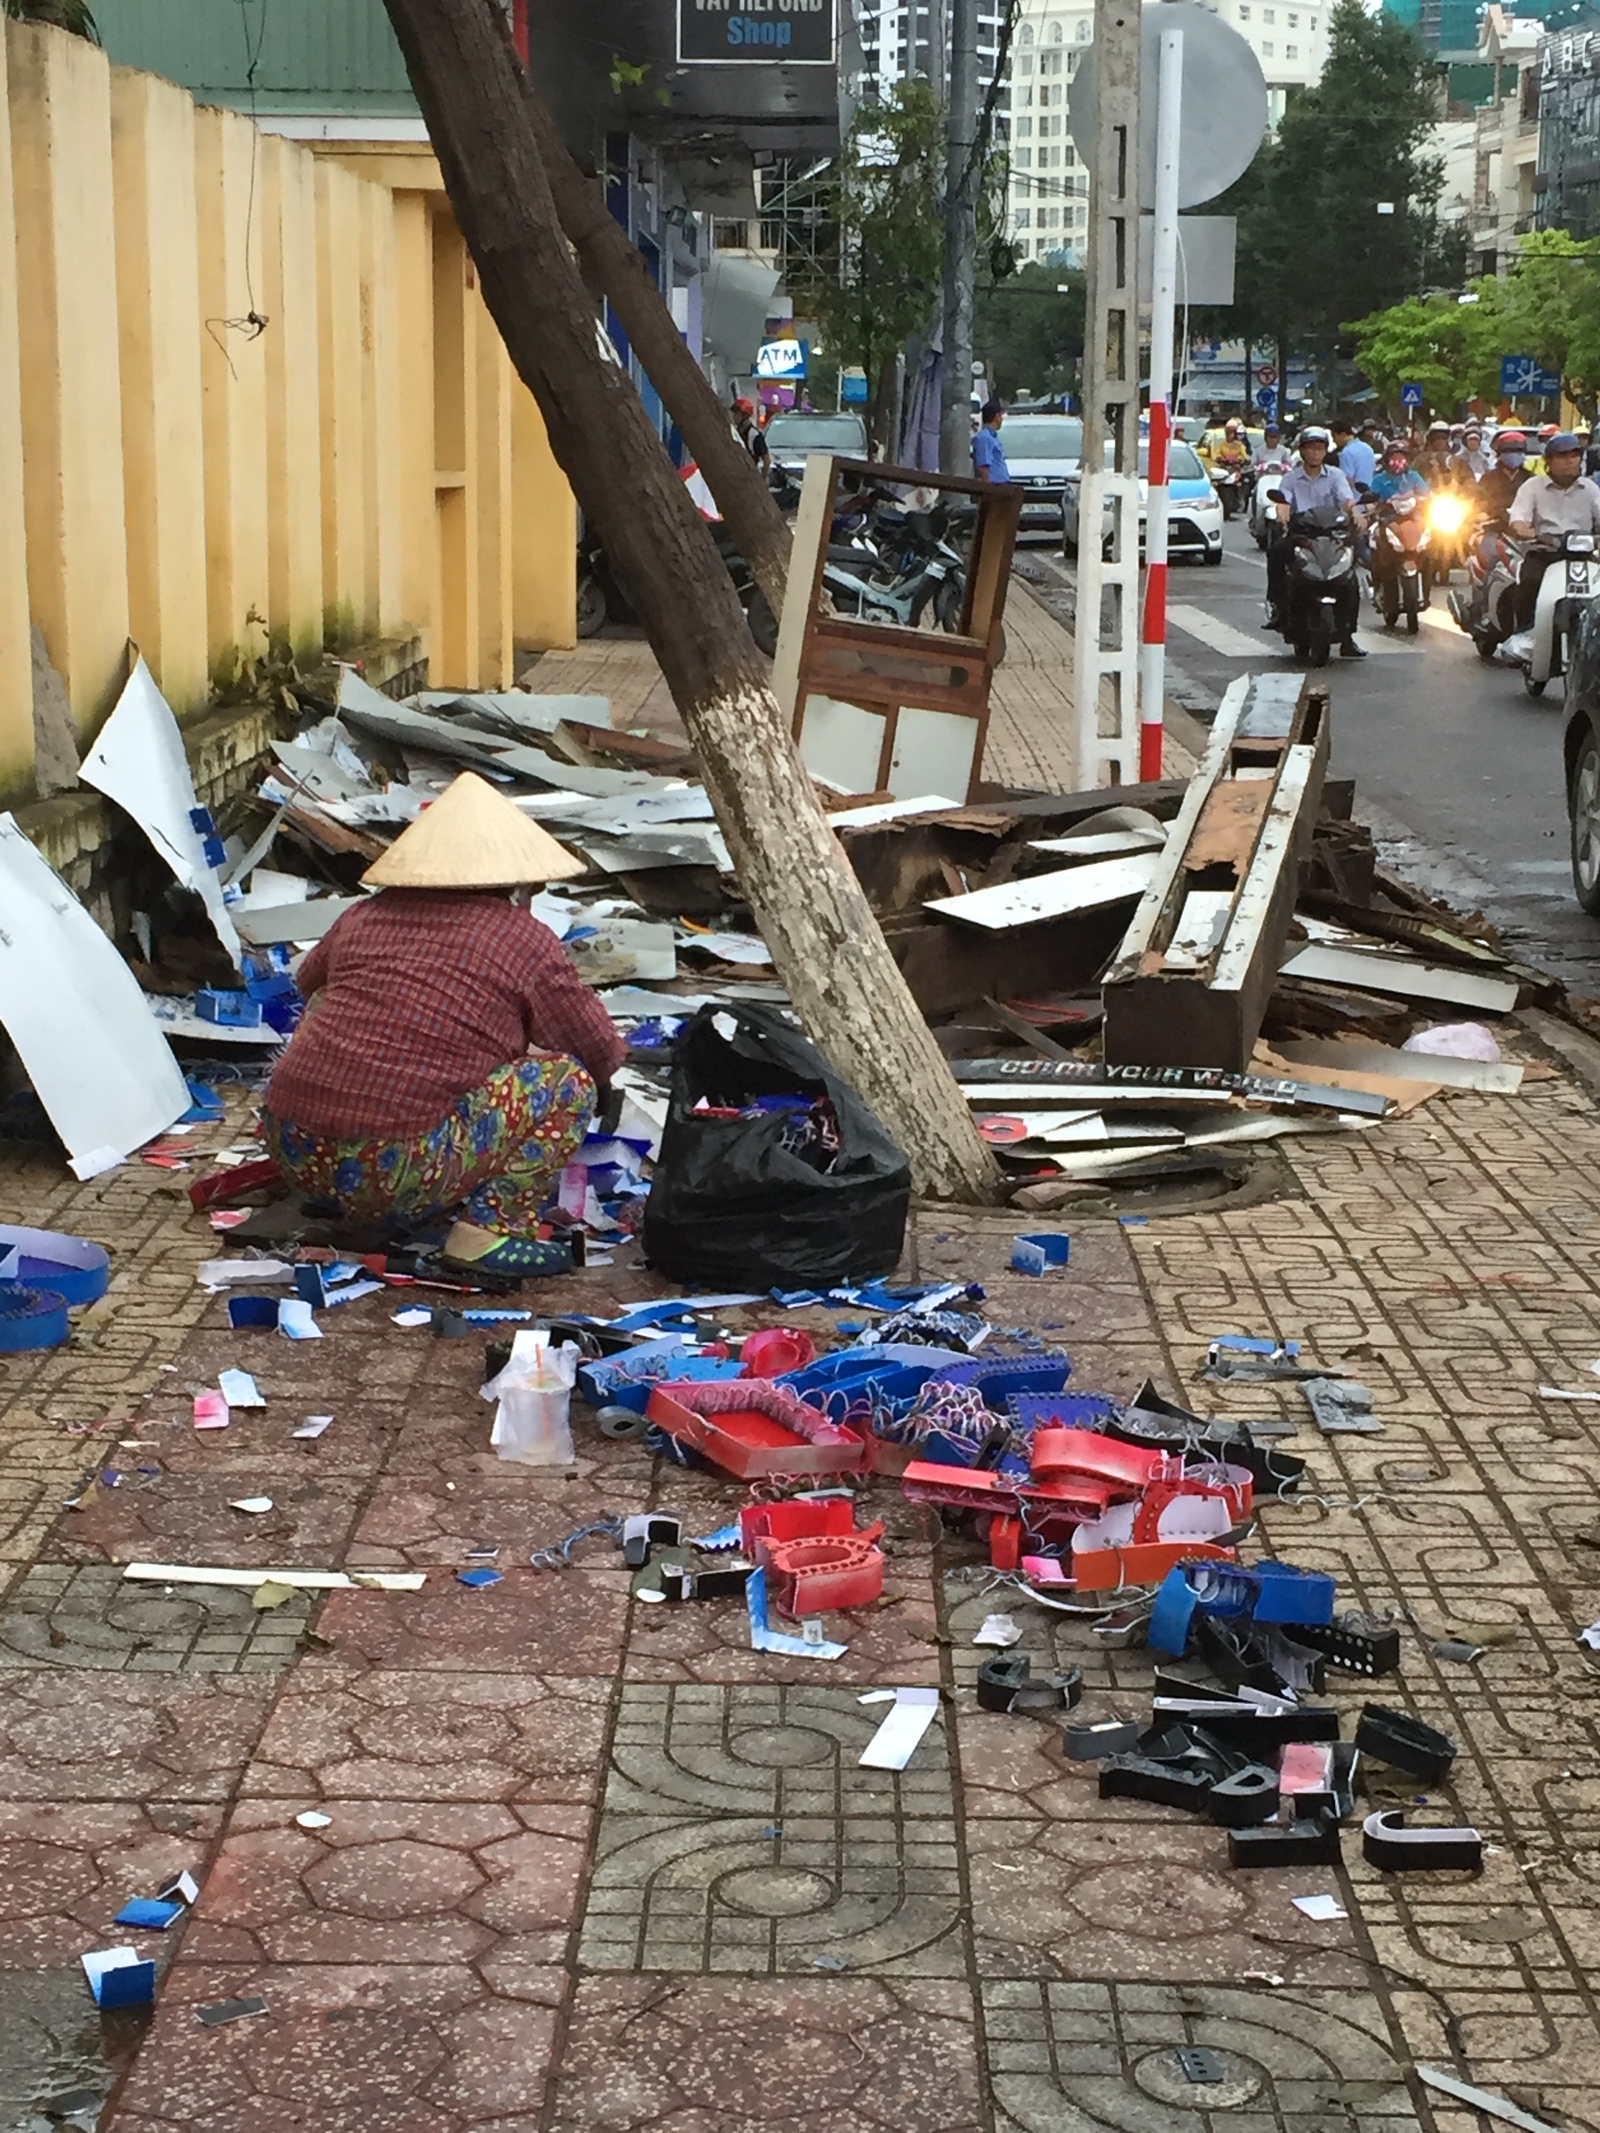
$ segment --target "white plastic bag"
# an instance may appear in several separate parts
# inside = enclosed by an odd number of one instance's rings
[[[570,1465],[575,1457],[570,1425],[570,1403],[581,1351],[571,1342],[552,1349],[548,1330],[521,1330],[514,1335],[510,1359],[500,1373],[482,1388],[481,1397],[498,1402],[489,1442],[500,1458],[538,1466]]]
[[[1495,1063],[1502,1059],[1501,1049],[1493,1035],[1484,1025],[1472,1021],[1431,1026],[1419,1031],[1406,1040],[1403,1049],[1412,1053]]]

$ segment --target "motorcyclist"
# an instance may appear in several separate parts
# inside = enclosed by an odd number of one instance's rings
[[[1327,464],[1331,439],[1328,430],[1313,425],[1299,433],[1300,465],[1283,473],[1276,482],[1282,497],[1273,508],[1284,529],[1294,515],[1332,506],[1344,513],[1359,534],[1364,526],[1363,513],[1348,478],[1335,466]],[[1286,594],[1289,544],[1286,531],[1270,545],[1267,554],[1269,617],[1267,627],[1281,630]],[[1341,657],[1356,659],[1368,656],[1351,631],[1341,642]]]
[[[1570,433],[1556,432],[1545,444],[1546,473],[1531,479],[1518,490],[1512,505],[1509,530],[1514,539],[1536,543],[1524,557],[1519,571],[1516,596],[1516,616],[1519,629],[1532,627],[1540,582],[1546,570],[1559,558],[1564,537],[1570,534],[1600,535],[1600,487],[1582,472],[1583,448],[1579,439]]]
[[[1228,468],[1238,471],[1249,465],[1251,456],[1249,443],[1238,417],[1228,417],[1220,431],[1208,431],[1198,450],[1212,472]]]
[[[740,397],[733,400],[732,409],[735,431],[744,447],[758,466],[765,468],[770,459],[770,449],[763,433],[757,423],[755,404],[746,398]]]
[[[1527,439],[1521,430],[1506,428],[1497,432],[1492,445],[1493,464],[1477,485],[1476,500],[1480,516],[1494,532],[1508,525],[1512,502],[1520,489],[1532,478],[1527,463]]]
[[[1457,484],[1464,488],[1470,487],[1488,473],[1493,463],[1491,451],[1484,446],[1482,426],[1476,423],[1469,423],[1464,428],[1456,466]]]
[[[1429,426],[1423,448],[1417,455],[1415,467],[1430,489],[1440,491],[1452,485],[1453,471],[1449,425],[1441,421],[1435,421]]]
[[[1370,486],[1372,501],[1381,504],[1390,502],[1399,495],[1410,494],[1426,497],[1429,493],[1428,483],[1411,467],[1408,448],[1399,440],[1394,440],[1385,449],[1382,464],[1374,476]]]
[[[1253,456],[1257,467],[1276,461],[1288,459],[1288,451],[1283,439],[1281,429],[1275,423],[1267,422],[1262,433],[1262,444]]]

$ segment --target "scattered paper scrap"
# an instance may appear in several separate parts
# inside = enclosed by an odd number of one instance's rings
[[[266,1403],[251,1373],[238,1369],[227,1369],[218,1374],[221,1395],[230,1410],[264,1408]]]
[[[164,1931],[183,1913],[185,1906],[179,1903],[140,1898],[130,1900],[115,1916],[113,1923],[144,1930]]]
[[[503,1573],[489,1566],[480,1566],[458,1573],[457,1582],[472,1588],[479,1588],[491,1586],[503,1581]]]
[[[195,2008],[197,2019],[206,2026],[218,2026],[243,2018],[265,2014],[266,2000],[256,1995],[229,1999]]]
[[[894,1705],[859,1758],[859,1766],[899,1771],[905,1769],[911,1757],[937,1712],[940,1692],[935,1688],[898,1688],[895,1693]]]
[[[332,1817],[317,1810],[308,1810],[297,1814],[294,1819],[298,1827],[309,1830],[318,1830],[331,1825]]]
[[[323,1330],[316,1321],[312,1305],[302,1298],[282,1298],[277,1305],[277,1325],[280,1332],[295,1340],[318,1340],[324,1337]]]
[[[203,1262],[197,1271],[197,1280],[202,1287],[215,1290],[243,1284],[278,1284],[292,1281],[294,1269],[288,1262],[275,1259],[216,1259]]]
[[[262,1515],[274,1509],[274,1500],[269,1496],[259,1495],[230,1501],[230,1508],[252,1515]]]
[[[293,1597],[295,1588],[278,1581],[268,1580],[257,1587],[252,1596],[252,1606],[257,1611],[273,1611]]]
[[[424,1588],[426,1572],[360,1572],[291,1568],[242,1568],[230,1566],[195,1566],[136,1562],[125,1565],[123,1575],[126,1580],[175,1584],[201,1584],[253,1589],[277,1582],[293,1590],[336,1590],[365,1588],[390,1591],[416,1591]]]
[[[155,1988],[155,1963],[142,1958],[131,1945],[83,1953],[81,1960],[96,2005],[103,2010],[153,2003]]]
[[[320,1437],[335,1419],[331,1414],[309,1415],[303,1424],[295,1429],[291,1434],[294,1439],[313,1440]]]
[[[200,1889],[192,1874],[185,1870],[180,1872],[159,1888],[156,1893],[158,1901],[179,1903],[185,1906],[193,1906],[198,1900]]]
[[[230,1412],[228,1403],[220,1391],[209,1391],[193,1397],[193,1425],[196,1430],[223,1428],[229,1426]]]
[[[417,1306],[409,1306],[392,1314],[393,1322],[402,1328],[413,1329],[430,1324],[433,1315],[430,1309]]]
[[[973,1645],[1000,1649],[1007,1649],[1019,1642],[1023,1633],[1010,1615],[997,1613],[987,1616],[973,1638]]]
[[[1347,1919],[1348,1913],[1333,1894],[1315,1894],[1306,1896],[1296,1896],[1291,1898],[1294,1907],[1309,1919],[1320,1922]]]
[[[1417,2064],[1414,2071],[1424,2083],[1488,2115],[1519,2127],[1526,2133],[1558,2133],[1558,2129],[1501,2097],[1465,2082],[1453,2075],[1438,2069]]]

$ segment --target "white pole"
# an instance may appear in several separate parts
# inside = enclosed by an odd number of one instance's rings
[[[1150,425],[1146,517],[1146,578],[1140,665],[1140,775],[1147,781],[1161,776],[1167,593],[1169,494],[1168,455],[1174,383],[1179,174],[1184,38],[1181,28],[1163,28],[1159,44],[1149,393]]]

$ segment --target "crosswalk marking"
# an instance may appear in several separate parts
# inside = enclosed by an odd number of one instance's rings
[[[1256,663],[1285,656],[1287,649],[1275,634],[1264,630],[1252,635],[1189,603],[1178,603],[1168,607],[1169,622],[1220,655]],[[1394,641],[1363,628],[1363,641],[1369,651],[1381,655],[1415,656],[1418,648],[1413,641]]]

